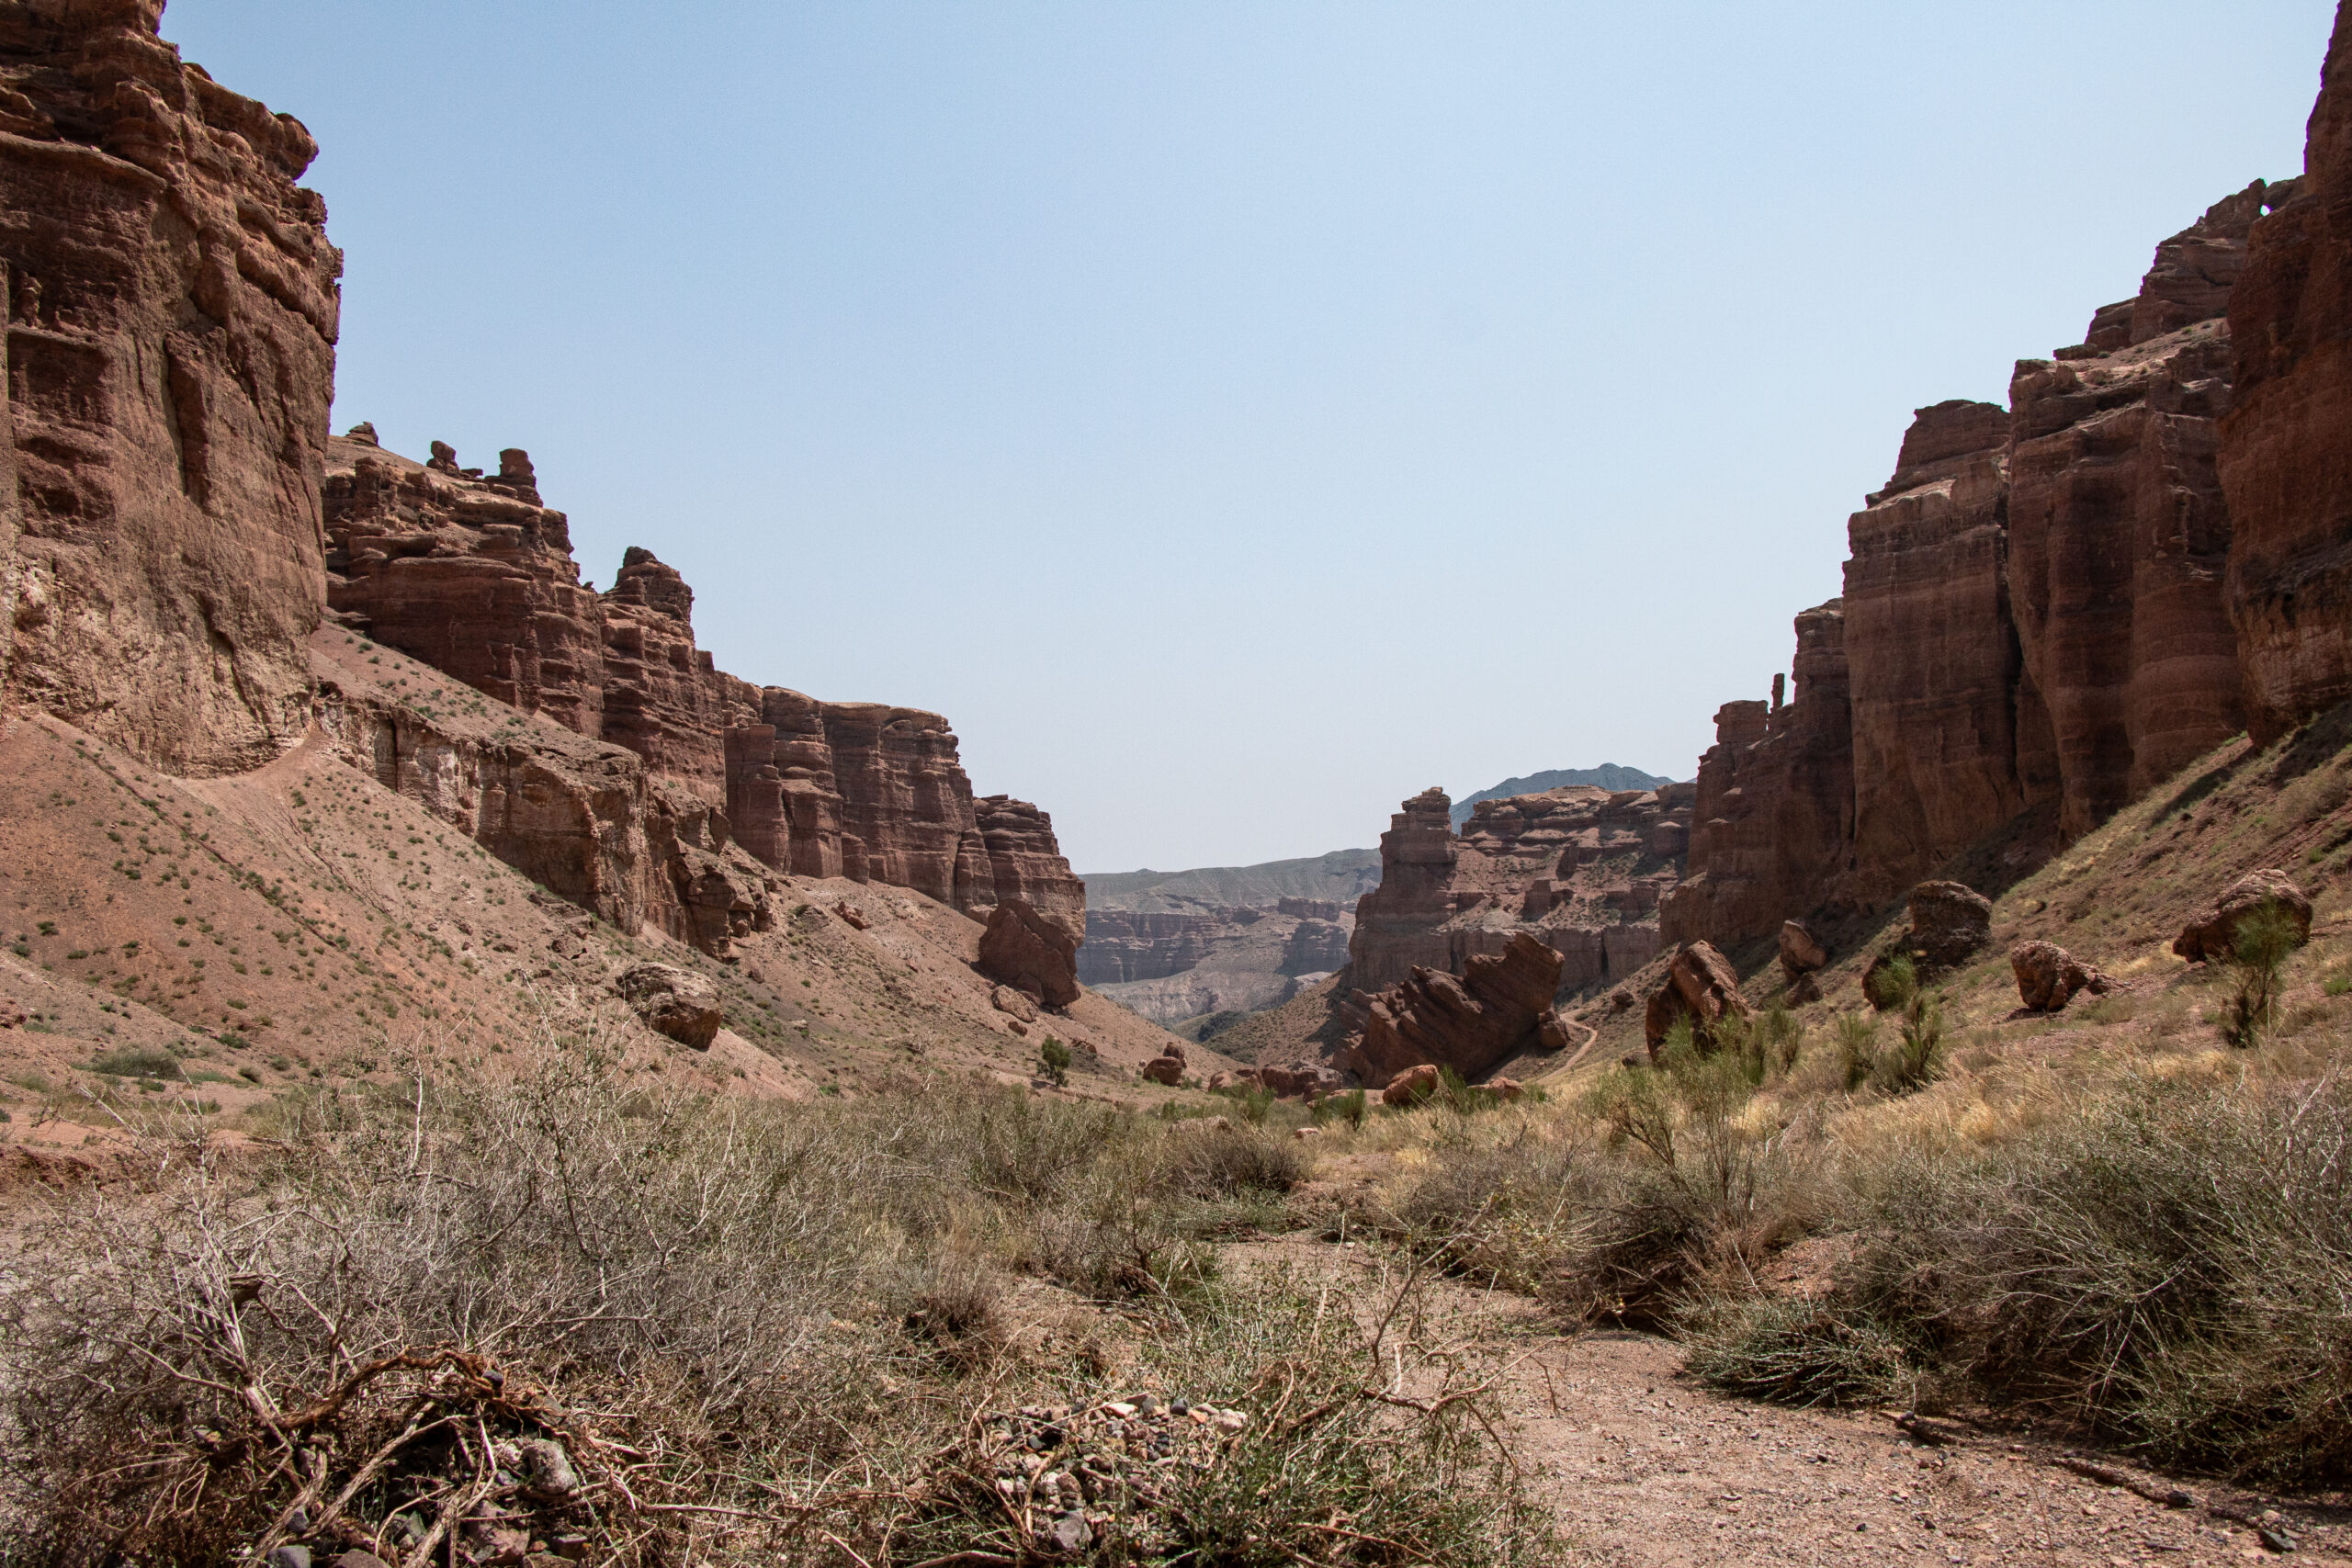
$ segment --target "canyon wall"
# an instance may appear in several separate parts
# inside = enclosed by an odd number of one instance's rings
[[[317,148],[300,122],[220,87],[156,36],[162,0],[21,0],[0,10],[0,288],[5,296],[6,488],[0,498],[0,677],[7,692],[183,774],[229,772],[259,765],[300,737],[311,707],[304,642],[321,617],[320,467],[332,391],[342,256],[325,239],[323,201],[297,184]]]
[[[697,801],[715,825],[705,835],[784,874],[869,880],[917,890],[979,918],[1002,899],[1023,898],[1077,938],[1084,934],[1084,889],[1058,852],[1048,816],[1025,801],[975,795],[946,720],[936,714],[876,704],[826,703],[782,687],[759,687],[718,671],[693,637],[691,588],[647,549],[630,547],[610,590],[600,594],[582,583],[564,514],[545,505],[528,454],[508,448],[495,474],[463,467],[442,443],[424,464],[384,450],[365,425],[329,443],[323,491],[328,600],[342,622],[518,709],[634,753],[669,796]]]
[[[2352,698],[2352,15],[2340,8],[2308,127],[2304,177],[2298,192],[2252,228],[2244,268],[2228,307],[2236,405],[2223,421],[2220,468],[2233,525],[2228,561],[2228,608],[2237,637],[2248,721],[2256,740],[2267,742],[2318,711]]]
[[[2095,310],[2083,343],[2016,365],[2008,407],[1955,400],[1917,412],[1890,480],[1851,518],[1843,595],[1799,617],[1794,702],[1728,704],[1718,716],[1718,742],[1702,758],[1690,875],[1664,902],[1663,939],[1733,942],[1769,936],[1789,916],[1838,917],[1884,907],[1949,861],[2001,835],[2054,844],[2086,833],[2138,794],[2241,729],[2247,715],[2225,570],[2233,570],[2232,509],[2224,501],[2223,422],[2233,405],[2230,310],[2265,209],[2290,203],[2297,186],[2253,183],[2161,244],[2136,296]]]
[[[1416,968],[1462,974],[1471,957],[1502,955],[1518,934],[1530,934],[1562,956],[1559,988],[1566,995],[1614,984],[1654,957],[1659,942],[1657,910],[1681,878],[1699,790],[1691,784],[1671,784],[1653,791],[1614,791],[1574,785],[1527,796],[1478,801],[1460,836],[1451,827],[1452,802],[1435,788],[1405,801],[1381,840],[1382,880],[1358,902],[1345,982],[1352,991],[1377,992],[1411,978]]]

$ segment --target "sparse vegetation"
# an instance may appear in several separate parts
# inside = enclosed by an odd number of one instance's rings
[[[2252,1046],[2276,1025],[2279,980],[2286,963],[2298,943],[2299,933],[2290,915],[2274,903],[2267,903],[2241,919],[2233,933],[2229,966],[2234,984],[2223,1018],[2223,1035],[2236,1045]]]

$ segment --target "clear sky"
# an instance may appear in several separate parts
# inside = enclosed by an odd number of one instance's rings
[[[163,30],[220,81],[304,119],[325,149],[311,175],[348,256],[336,414],[416,457],[439,437],[472,464],[524,446],[600,587],[630,543],[650,547],[695,586],[698,639],[734,674],[834,699],[883,700],[948,714],[977,786],[1043,804],[1081,871],[1247,863],[1372,843],[1404,795],[1607,761],[1688,778],[1722,701],[1763,695],[1791,653],[1792,615],[1838,592],[1846,517],[1888,474],[1911,409],[1955,395],[2003,400],[2012,361],[2077,341],[2095,306],[2132,294],[2155,243],[2250,179],[2296,174],[2333,7],[2324,0],[1543,4],[1134,0],[175,0]]]

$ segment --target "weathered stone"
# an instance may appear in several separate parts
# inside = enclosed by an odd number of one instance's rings
[[[1828,950],[1802,920],[1787,919],[1782,922],[1778,940],[1779,960],[1785,975],[1791,980],[1826,966],[1829,960]]]
[[[1312,1099],[1340,1090],[1346,1084],[1340,1073],[1323,1064],[1300,1061],[1280,1066],[1261,1066],[1254,1075],[1258,1082],[1279,1096],[1300,1096]]]
[[[615,981],[616,992],[630,1004],[650,1029],[696,1049],[707,1049],[725,1021],[715,989],[700,976],[669,964],[640,964],[622,973]]]
[[[1699,941],[1684,944],[1670,962],[1665,980],[1645,1004],[1645,1042],[1652,1059],[1657,1058],[1676,1021],[1688,1018],[1692,1023],[1694,1040],[1702,1051],[1711,1048],[1710,1032],[1726,1015],[1747,1018],[1752,1013],[1740,991],[1737,975],[1724,956],[1709,942]]]
[[[1181,1084],[1186,1066],[1186,1057],[1181,1046],[1171,1042],[1163,1046],[1159,1055],[1146,1063],[1138,1071],[1145,1079],[1171,1087]]]
[[[1000,985],[994,987],[991,995],[991,1005],[995,1010],[1024,1023],[1035,1021],[1038,1016],[1037,1006],[1026,995],[1007,986]]]
[[[1076,939],[1064,926],[1046,918],[1024,901],[1016,899],[1001,902],[990,912],[979,943],[978,965],[985,974],[1034,998],[1048,1007],[1063,1008],[1077,1000],[1080,992],[1075,975]]]
[[[2268,906],[2285,914],[2294,929],[2294,947],[2307,942],[2313,908],[2309,897],[2286,874],[2275,868],[2263,868],[2241,877],[2188,923],[2174,943],[2171,951],[2193,963],[2225,960],[2233,955],[2239,925],[2244,919]]]
[[[1993,907],[1991,901],[1964,885],[1949,881],[1929,881],[1914,887],[1907,903],[1911,924],[1904,944],[1926,966],[1949,969],[1963,964],[1989,942]]]
[[[2056,944],[2041,941],[2029,941],[2012,948],[2009,955],[2023,1006],[2039,1011],[2061,1011],[2075,994],[2086,989],[2096,994],[2107,992],[2112,984],[2100,971],[2085,964]]]
[[[1501,953],[1471,957],[1462,976],[1418,966],[1408,979],[1372,998],[1363,1032],[1350,1042],[1346,1064],[1369,1085],[1378,1087],[1416,1064],[1442,1065],[1469,1078],[1485,1073],[1522,1046],[1531,1044],[1558,986],[1561,959],[1555,951],[1525,931],[1513,933]]]
[[[0,688],[175,773],[217,773],[259,766],[299,739],[311,716],[305,641],[321,619],[320,468],[333,386],[342,255],[326,239],[324,202],[297,183],[318,150],[301,123],[221,86],[158,37],[160,0],[26,0],[7,7],[0,51],[0,324],[6,324],[6,386],[0,386]]]
[[[1387,1084],[1381,1095],[1383,1104],[1395,1107],[1409,1107],[1433,1095],[1442,1084],[1440,1068],[1435,1064],[1421,1064],[1407,1068]]]

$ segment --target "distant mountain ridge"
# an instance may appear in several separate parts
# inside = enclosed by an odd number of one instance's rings
[[[1469,818],[1476,803],[1538,793],[1568,786],[1593,786],[1613,791],[1653,790],[1676,781],[1617,764],[1605,763],[1597,768],[1543,771],[1529,776],[1508,779],[1499,784],[1454,801],[1450,813],[1453,826],[1458,831]]]
[[[1244,866],[1203,868],[1166,873],[1148,870],[1112,874],[1082,874],[1089,908],[1159,911],[1215,907],[1272,906],[1282,897],[1340,900],[1349,905],[1379,881],[1380,859],[1377,849],[1348,849],[1321,855]]]

